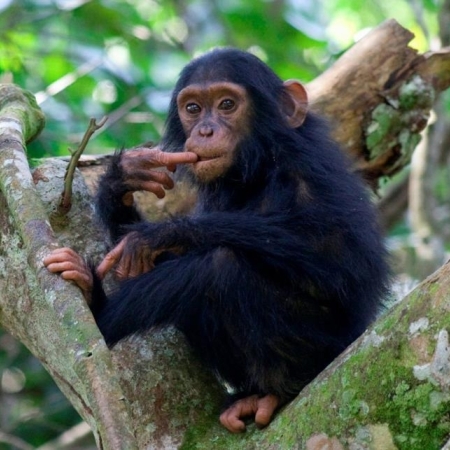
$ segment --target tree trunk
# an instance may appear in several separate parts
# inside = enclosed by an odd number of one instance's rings
[[[281,411],[270,426],[263,431],[251,428],[243,435],[231,435],[217,424],[221,389],[191,355],[180,335],[174,330],[126,339],[111,352],[107,349],[81,294],[73,285],[50,273],[43,267],[42,259],[53,247],[68,246],[96,260],[104,253],[103,237],[94,222],[90,195],[80,172],[75,179],[72,211],[63,219],[53,213],[61,195],[65,164],[62,160],[48,160],[31,174],[25,156],[24,145],[43,127],[43,118],[30,95],[10,84],[0,87],[0,319],[3,327],[20,340],[39,358],[65,394],[92,428],[99,448],[106,449],[184,448],[189,449],[344,449],[440,449],[450,431],[448,419],[450,371],[447,329],[450,321],[450,266],[445,266],[387,314]],[[437,93],[450,85],[450,50],[420,55],[406,46],[412,35],[390,20],[361,41],[328,71],[308,86],[315,108],[334,120],[336,137],[355,160],[355,165],[374,186],[379,176],[396,172],[407,163],[420,131],[425,126],[431,104]],[[88,177],[96,169],[89,166],[83,169]]]

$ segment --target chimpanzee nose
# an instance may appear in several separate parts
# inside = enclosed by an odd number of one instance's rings
[[[199,128],[199,134],[203,137],[209,137],[213,135],[213,128],[209,125],[204,125]]]

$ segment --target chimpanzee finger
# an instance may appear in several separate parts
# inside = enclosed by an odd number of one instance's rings
[[[238,433],[246,430],[245,424],[240,418],[245,417],[255,414],[258,408],[258,397],[254,395],[239,400],[234,403],[225,411],[221,414],[220,419],[221,424],[225,427],[230,431],[234,433]]]
[[[64,271],[61,275],[62,279],[74,281],[79,288],[84,292],[89,292],[92,290],[93,284],[92,278],[89,274],[75,270]]]
[[[131,278],[141,274],[142,272],[142,256],[144,251],[143,247],[138,250],[134,250],[131,255],[130,262],[128,269],[128,277]]]
[[[151,160],[144,158],[135,156],[137,157],[130,158],[132,157],[123,158],[121,162],[121,166],[124,173],[132,176],[138,170],[142,170],[149,171],[153,170],[160,169],[161,166],[154,164]]]
[[[133,278],[141,274],[142,272],[141,258],[137,257],[133,258],[129,265],[127,267],[127,271],[126,278]]]
[[[43,259],[43,265],[47,266],[52,263],[57,262],[62,262],[70,260],[76,260],[81,258],[76,252],[71,249],[66,247],[61,247],[63,248],[58,248],[54,250],[48,255]]]
[[[130,255],[126,255],[128,256],[122,256],[114,271],[115,276],[118,280],[122,281],[127,279],[131,277],[130,273],[133,269],[133,263],[131,258]]]
[[[166,193],[163,187],[159,184],[154,182],[149,181],[147,182],[141,182],[139,183],[140,187],[140,190],[146,191],[155,194],[157,198],[161,199],[165,197]]]
[[[133,191],[130,191],[123,195],[122,200],[122,204],[125,206],[131,207],[134,203],[134,200]]]
[[[245,431],[246,429],[245,423],[239,419],[239,414],[233,412],[228,410],[220,415],[220,423],[228,430],[233,433],[240,433]]]
[[[138,191],[145,191],[150,192],[154,194],[159,198],[163,198],[165,195],[165,191],[163,187],[159,184],[155,182],[149,181],[131,180],[127,183],[127,187],[131,192]],[[126,204],[127,199],[122,197],[122,201]]]
[[[194,163],[198,161],[198,157],[195,153],[191,152],[177,152],[173,153],[165,152],[160,151],[154,155],[154,161],[161,165],[165,166],[172,165],[190,163]]]
[[[152,252],[148,246],[143,246],[138,251],[133,253],[134,258],[133,259],[133,266],[130,271],[130,277],[135,277],[140,275],[150,270],[149,264],[152,264]]]
[[[125,246],[119,262],[115,271],[116,277],[121,280],[131,278],[141,273],[141,260],[145,247],[140,246],[136,247],[134,239],[136,237],[134,233],[131,233],[125,238],[127,242]]]
[[[175,185],[174,181],[171,177],[167,172],[164,172],[152,171],[150,181],[155,181],[162,185],[167,190],[173,189],[174,185]]]
[[[258,399],[257,406],[257,410],[255,416],[255,422],[258,427],[263,427],[269,424],[275,411],[279,404],[279,397],[270,394]]]
[[[46,267],[50,272],[55,273],[63,272],[68,271],[72,271],[77,270],[75,271],[83,272],[85,271],[85,267],[73,261],[69,261],[65,260],[67,261],[50,261]]]
[[[85,264],[83,259],[76,252],[69,248],[60,248],[55,250],[44,258],[43,261],[44,266],[46,266],[49,271],[53,273],[63,272],[65,270],[74,270],[85,271]]]
[[[162,185],[166,189],[172,189],[174,186],[174,182],[168,173],[162,171],[152,170],[135,170],[128,179],[124,180],[127,185],[138,184],[141,182],[150,181],[155,182]]]
[[[147,257],[142,260],[142,273],[145,273],[150,271],[154,269],[155,265],[154,264],[154,259],[150,253]]]
[[[139,257],[138,267],[138,271],[132,276],[137,276],[142,274],[148,272],[154,268],[153,259],[154,259],[153,252],[147,247],[146,247],[141,250]]]
[[[108,272],[114,267],[120,259],[123,253],[126,243],[126,237],[120,241],[118,245],[111,250],[104,258],[96,270],[97,274],[100,279],[103,279]]]
[[[161,150],[159,146],[150,147],[140,146],[142,147],[137,147],[130,149],[123,153],[122,159],[128,158],[132,158],[133,159],[137,157],[142,158],[148,158],[148,155]]]
[[[141,148],[132,150],[123,154],[122,161],[122,165],[125,166],[133,159],[145,159],[148,163],[153,168],[186,163],[193,163],[198,160],[198,156],[192,152],[178,152],[172,153],[164,152],[156,148],[146,149],[148,148]]]

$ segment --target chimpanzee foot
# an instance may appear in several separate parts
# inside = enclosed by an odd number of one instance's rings
[[[249,396],[239,400],[234,403],[220,415],[220,423],[232,433],[237,433],[245,431],[246,427],[242,418],[248,417],[254,415],[256,425],[261,428],[269,424],[275,411],[280,403],[280,398],[272,394],[269,394],[263,397],[260,397],[256,395]]]

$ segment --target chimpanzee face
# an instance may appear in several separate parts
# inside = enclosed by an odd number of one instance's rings
[[[251,101],[244,87],[228,82],[214,82],[205,84],[193,84],[182,89],[177,98],[178,112],[181,121],[187,138],[184,150],[196,153],[199,158],[198,162],[190,165],[190,169],[201,182],[208,182],[225,174],[232,164],[234,159],[236,150],[240,142],[248,135],[252,112]]]

